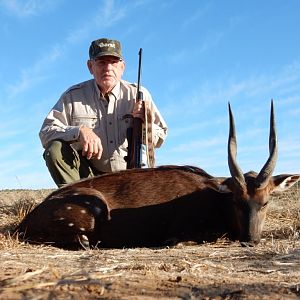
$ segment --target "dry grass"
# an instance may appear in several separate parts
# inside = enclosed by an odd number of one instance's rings
[[[0,192],[0,299],[168,299],[300,299],[300,187],[296,186],[281,196],[274,196],[271,203],[262,241],[256,248],[242,248],[239,244],[221,239],[216,243],[200,245],[181,244],[171,248],[150,249],[146,248],[75,251],[68,251],[48,246],[29,245],[19,241],[17,237],[11,237],[10,233],[12,229],[34,205],[42,200],[51,190],[34,191],[20,190]]]

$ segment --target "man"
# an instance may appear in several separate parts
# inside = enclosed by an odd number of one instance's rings
[[[71,182],[84,178],[104,173],[126,169],[126,160],[128,143],[127,138],[127,128],[132,127],[132,118],[128,118],[128,114],[143,119],[145,115],[144,106],[141,101],[136,101],[137,86],[121,79],[125,69],[125,63],[123,58],[119,41],[102,38],[92,42],[89,51],[89,58],[87,65],[93,79],[75,85],[65,91],[45,119],[39,134],[42,144],[45,149],[44,158],[52,178],[59,187]],[[155,147],[160,147],[166,137],[167,131],[167,125],[155,105],[150,94],[146,89],[142,88],[145,104],[150,114],[149,120],[152,129],[151,140]]]

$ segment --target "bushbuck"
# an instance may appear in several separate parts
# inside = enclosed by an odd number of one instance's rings
[[[189,166],[163,166],[155,168],[133,169],[102,175],[72,183],[53,192],[24,218],[16,230],[22,238],[34,243],[49,243],[61,247],[81,246],[88,247],[148,247],[163,246],[169,243],[188,241],[212,241],[221,236],[226,236],[233,240],[239,240],[243,246],[253,246],[260,241],[266,214],[270,193],[277,191],[282,191],[290,187],[300,179],[300,174],[285,174],[272,176],[277,158],[277,140],[274,116],[273,100],[271,106],[269,144],[269,158],[258,174],[253,171],[243,174],[236,161],[237,148],[235,126],[232,111],[229,103],[229,118],[228,163],[231,177],[213,177],[200,168]]]

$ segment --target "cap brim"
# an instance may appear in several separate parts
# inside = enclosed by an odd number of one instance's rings
[[[107,56],[111,56],[116,57],[122,59],[123,59],[121,55],[115,52],[100,52],[102,53],[97,53],[99,54],[94,57],[91,59],[95,59],[99,57]]]

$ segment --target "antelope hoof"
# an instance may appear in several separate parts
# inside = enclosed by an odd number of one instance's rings
[[[80,244],[85,250],[89,250],[90,249],[90,245],[88,237],[85,235],[79,235],[78,238],[78,240]]]

